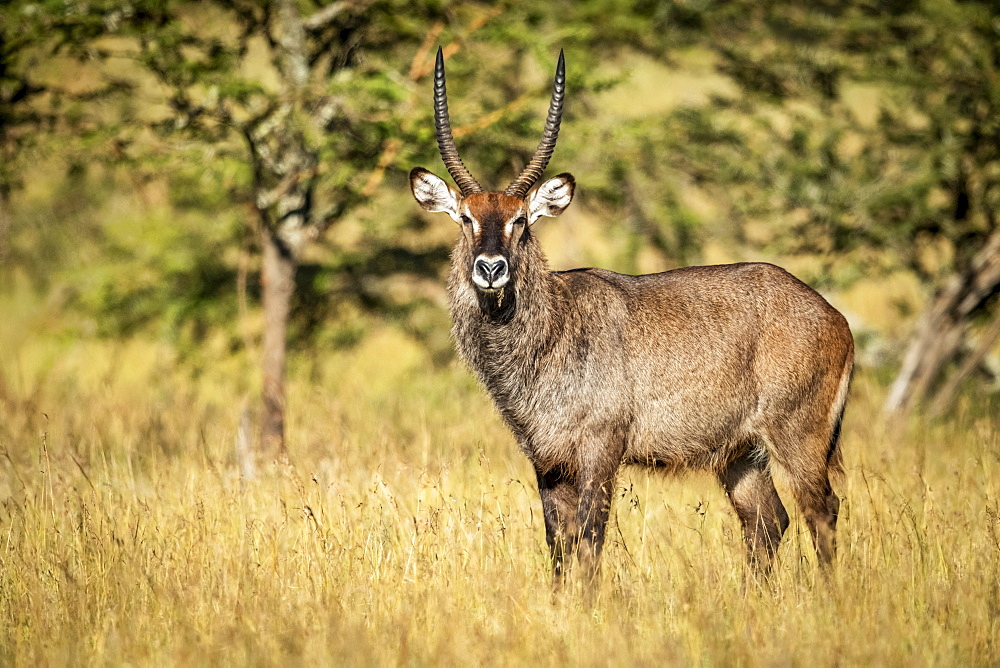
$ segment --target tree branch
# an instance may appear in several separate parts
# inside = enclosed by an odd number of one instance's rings
[[[280,48],[279,57],[284,80],[290,83],[296,98],[308,83],[309,68],[305,50],[305,30],[295,0],[280,0],[279,13],[281,27]]]
[[[346,0],[340,0],[319,10],[303,21],[302,24],[305,29],[310,32],[317,32],[325,28],[337,18],[342,12],[351,7],[352,3]]]

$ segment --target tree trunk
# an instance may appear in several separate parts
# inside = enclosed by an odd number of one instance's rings
[[[255,479],[256,475],[255,459],[251,442],[251,412],[245,398],[240,413],[235,445],[236,457],[241,474],[241,485]]]
[[[947,364],[956,356],[966,337],[970,320],[985,304],[992,294],[1000,288],[1000,229],[996,229],[975,257],[966,271],[949,281],[922,318],[904,356],[903,364],[890,389],[884,408],[886,414],[903,415],[927,399]]]
[[[280,38],[272,47],[276,49],[281,72],[282,102],[278,123],[261,137],[251,130],[245,133],[254,159],[257,182],[256,204],[261,215],[263,304],[265,318],[263,344],[263,413],[261,431],[263,452],[283,462],[289,462],[285,433],[285,377],[287,328],[298,260],[303,249],[316,238],[319,229],[313,222],[313,185],[318,160],[303,129],[310,121],[304,102],[308,89],[310,65],[306,52],[306,35],[296,0],[280,0],[278,6],[281,27]]]
[[[263,453],[286,462],[288,457],[285,439],[285,382],[286,332],[292,297],[294,293],[297,262],[292,252],[273,231],[266,226],[262,226],[263,266],[262,270],[264,323],[262,368],[263,374],[263,413],[261,429]]]
[[[1000,338],[1000,312],[995,314],[993,323],[983,334],[978,347],[968,355],[958,370],[952,373],[948,380],[935,395],[930,407],[930,415],[935,416],[939,415],[952,406],[963,382],[974,373],[986,356]]]
[[[904,415],[923,400],[946,364],[952,359],[964,338],[965,321],[955,319],[955,306],[962,296],[958,291],[946,289],[935,300],[922,318],[906,352],[902,366],[890,389],[885,406],[885,411],[890,414]]]

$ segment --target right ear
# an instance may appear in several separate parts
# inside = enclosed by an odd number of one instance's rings
[[[533,224],[539,217],[544,216],[554,217],[560,215],[571,203],[575,189],[575,179],[570,173],[564,173],[546,181],[528,193],[526,199],[528,207],[528,223]]]
[[[410,173],[410,184],[413,195],[423,209],[430,212],[446,212],[457,222],[461,221],[459,210],[460,195],[443,180],[427,170],[420,167],[414,167]]]

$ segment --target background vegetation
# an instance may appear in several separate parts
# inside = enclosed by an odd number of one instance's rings
[[[15,2],[0,6],[0,654],[5,663],[286,663],[649,663],[994,664],[1000,659],[1000,438],[998,434],[1000,235],[1000,12],[978,2],[706,3],[243,2]],[[558,48],[566,48],[570,93],[554,170],[575,173],[579,196],[564,217],[538,226],[553,268],[599,265],[627,273],[693,264],[762,259],[782,264],[819,289],[850,318],[860,360],[845,425],[839,570],[834,586],[818,580],[805,528],[793,518],[772,583],[762,592],[744,585],[739,527],[714,480],[622,473],[602,584],[594,597],[549,593],[543,528],[532,474],[485,396],[452,355],[443,286],[454,225],[417,212],[404,176],[415,163],[443,174],[433,138],[428,72],[438,43],[447,53],[452,116],[462,154],[485,186],[509,181],[537,143]],[[263,287],[288,278],[277,299]],[[269,465],[284,450],[291,466]]]

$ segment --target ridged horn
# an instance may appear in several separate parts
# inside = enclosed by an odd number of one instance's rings
[[[543,136],[533,156],[516,179],[505,189],[504,194],[523,198],[531,187],[538,181],[549,162],[557,141],[563,108],[565,89],[565,66],[563,50],[560,50],[553,90]]]
[[[480,185],[465,166],[459,155],[451,130],[447,99],[443,52],[440,46],[437,53],[434,77],[434,107],[437,142],[442,159],[449,173],[461,191],[463,196],[484,191]]]

